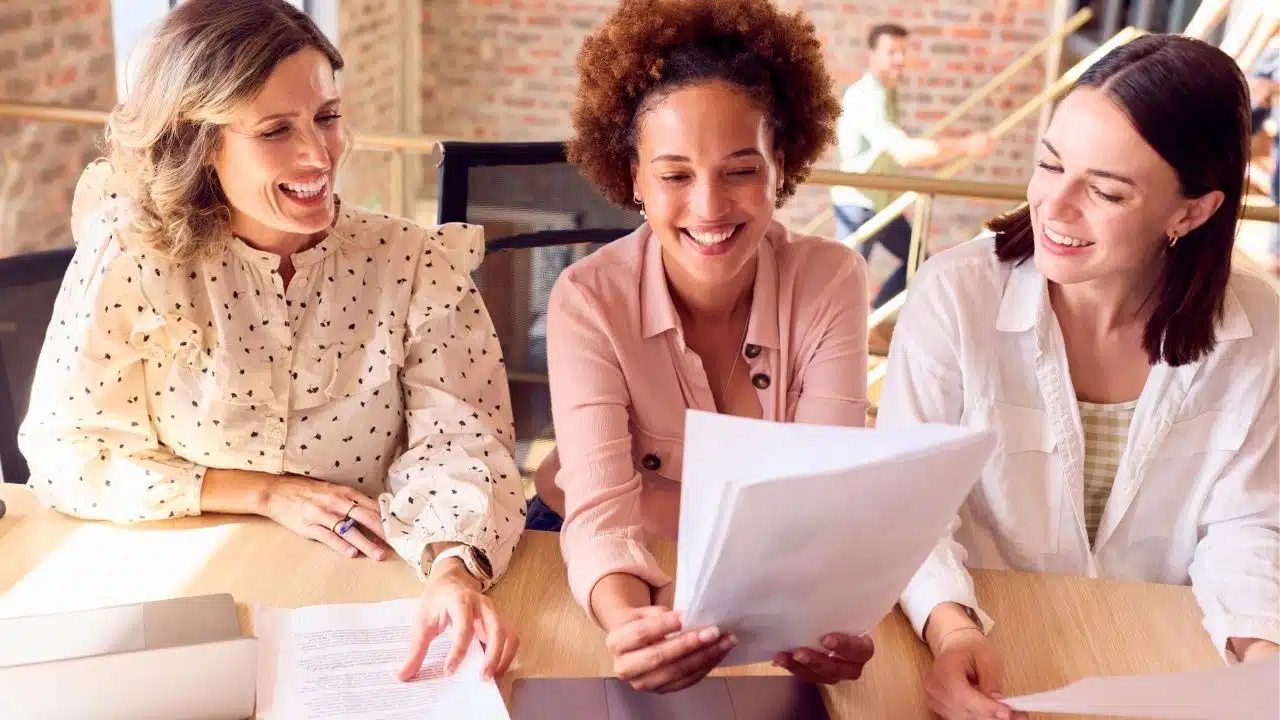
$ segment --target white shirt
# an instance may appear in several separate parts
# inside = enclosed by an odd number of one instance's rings
[[[207,467],[300,475],[353,487],[379,501],[386,538],[420,574],[427,544],[454,540],[484,553],[463,555],[468,567],[490,582],[502,574],[523,528],[524,498],[513,456],[512,416],[502,355],[490,319],[468,275],[483,256],[483,229],[457,224],[425,229],[396,217],[343,207],[327,238],[292,257],[296,273],[286,289],[277,271],[280,258],[233,239],[221,254],[175,265],[143,247],[124,247],[115,232],[133,206],[104,162],[87,169],[77,188],[72,221],[77,250],[62,286],[35,376],[30,409],[20,432],[20,445],[31,469],[30,487],[44,504],[79,517],[129,522],[198,514],[202,479]]]
[[[892,174],[901,171],[888,149],[908,139],[908,135],[899,125],[898,95],[896,89],[888,89],[869,71],[846,90],[842,98],[842,113],[837,124],[837,137],[841,172]],[[891,192],[833,185],[830,192],[833,204],[840,206],[855,206],[879,210],[888,204],[893,196]]]
[[[881,427],[936,421],[995,429],[998,445],[953,526],[905,590],[900,603],[919,634],[931,610],[945,600],[978,608],[965,565],[1191,585],[1204,615],[1204,626],[1223,655],[1229,636],[1280,641],[1280,468],[1277,449],[1280,310],[1274,290],[1263,279],[1236,271],[1231,278],[1215,348],[1205,359],[1176,368],[1162,363],[1154,365],[1138,401],[1124,453],[1092,550],[1083,516],[1083,434],[1062,336],[1048,299],[1046,280],[1029,260],[1016,268],[995,258],[993,235],[986,235],[933,257],[918,274],[894,334],[878,423]]]

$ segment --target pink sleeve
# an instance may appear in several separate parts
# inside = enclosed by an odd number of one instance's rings
[[[859,253],[842,248],[847,258],[834,277],[829,277],[831,264],[813,259],[800,272],[811,277],[798,279],[798,287],[820,285],[820,293],[806,294],[804,302],[814,304],[814,309],[801,308],[792,316],[806,324],[804,345],[812,347],[800,375],[801,393],[797,403],[794,421],[803,423],[861,427],[865,425],[867,405],[867,339],[868,297],[865,262]]]
[[[628,414],[629,390],[608,331],[608,317],[566,276],[555,284],[549,303],[547,339],[553,418],[561,467],[555,481],[565,494],[565,517],[560,537],[571,590],[579,603],[595,621],[590,605],[590,593],[600,579],[612,573],[630,573],[656,588],[670,582],[644,544],[641,495],[642,481],[633,464]]]

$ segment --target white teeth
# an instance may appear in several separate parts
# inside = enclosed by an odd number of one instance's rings
[[[1045,226],[1044,231],[1047,238],[1055,244],[1070,247],[1084,247],[1093,245],[1093,243],[1057,233]]]
[[[282,187],[291,194],[304,198],[313,197],[323,191],[327,186],[327,178],[320,178],[322,179],[309,183],[283,183]]]
[[[686,229],[685,232],[696,242],[701,245],[708,246],[715,245],[725,241],[733,235],[736,228],[725,231],[711,233],[709,232],[702,232]]]

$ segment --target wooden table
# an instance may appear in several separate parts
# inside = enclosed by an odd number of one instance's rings
[[[348,560],[317,544],[302,539],[264,519],[212,516],[132,526],[81,522],[40,508],[24,487],[0,486],[9,513],[0,520],[0,616],[71,610],[188,595],[229,592],[237,599],[243,628],[250,633],[249,606],[257,602],[286,608],[326,603],[375,601],[416,596],[420,583],[402,561]],[[1007,696],[1054,688],[1088,675],[1125,674],[1203,669],[1222,665],[1200,624],[1200,614],[1189,588],[1039,574],[981,571],[974,574],[981,603],[997,622],[992,638],[1004,655]],[[501,688],[508,699],[514,677],[605,676],[612,674],[601,631],[591,625],[569,594],[555,534],[528,532],[520,544],[510,570],[491,594],[520,632],[522,647]],[[932,717],[922,701],[921,678],[930,658],[902,615],[895,610],[874,633],[877,650],[862,679],[826,690],[835,718],[907,720]],[[772,674],[778,671],[768,666],[750,666],[716,674]],[[656,549],[667,570],[674,568],[674,545]]]

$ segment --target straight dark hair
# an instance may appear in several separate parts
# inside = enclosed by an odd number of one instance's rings
[[[1088,69],[1071,90],[1089,86],[1106,93],[1128,116],[1141,137],[1175,170],[1183,196],[1196,199],[1216,190],[1224,193],[1224,202],[1208,220],[1163,252],[1161,273],[1151,300],[1156,304],[1144,331],[1143,344],[1152,365],[1162,360],[1173,367],[1195,362],[1214,350],[1216,325],[1222,318],[1231,267],[1231,257],[1244,194],[1250,124],[1250,107],[1245,79],[1232,58],[1205,42],[1175,35],[1147,35],[1114,50]],[[1021,263],[1034,257],[1035,243],[1028,205],[990,220],[986,226],[996,233],[996,255],[1004,262]]]
[[[868,35],[868,49],[875,50],[880,37],[884,36],[888,36],[896,38],[907,38],[910,32],[904,27],[900,25],[891,23],[885,23],[873,26]]]

